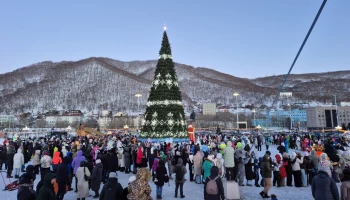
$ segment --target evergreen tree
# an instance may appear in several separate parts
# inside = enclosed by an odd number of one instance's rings
[[[159,57],[155,72],[155,77],[150,91],[145,114],[145,122],[140,135],[143,138],[182,138],[184,139],[188,137],[187,130],[187,125],[185,119],[184,108],[182,102],[182,98],[174,65],[171,54],[171,49],[166,32],[164,30],[161,48],[159,52]]]

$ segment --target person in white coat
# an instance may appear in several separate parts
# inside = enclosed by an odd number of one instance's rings
[[[52,164],[52,159],[49,155],[49,152],[48,151],[44,151],[43,154],[43,155],[40,161],[41,165],[41,173],[46,170],[49,171],[50,171],[50,168]]]
[[[87,166],[88,164],[89,163],[85,160],[80,163],[80,167],[77,170],[75,175],[77,179],[78,182],[77,185],[78,190],[77,195],[77,200],[85,200],[85,198],[90,196],[89,191],[89,181],[85,180],[84,174],[85,175],[88,177],[91,177],[91,174]]]
[[[22,152],[22,150],[20,147],[17,151],[17,152],[14,156],[13,162],[13,166],[15,173],[15,178],[19,178],[19,177],[21,170],[22,165],[24,165],[24,156]]]
[[[68,152],[64,144],[62,147],[62,150],[61,150],[63,158],[67,156],[67,152]]]

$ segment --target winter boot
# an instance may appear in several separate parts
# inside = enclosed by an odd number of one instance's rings
[[[265,193],[262,191],[259,193],[262,198],[266,197],[265,196]]]

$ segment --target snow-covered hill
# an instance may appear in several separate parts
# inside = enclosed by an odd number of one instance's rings
[[[48,61],[21,68],[12,72],[0,75],[0,113],[36,111],[41,111],[51,109],[79,109],[87,111],[95,111],[101,108],[117,111],[130,112],[137,109],[136,93],[142,93],[141,107],[145,107],[157,60],[124,62],[107,58],[97,58],[93,57],[73,62],[67,61],[55,63]],[[278,87],[282,82],[283,76],[264,77],[251,80],[243,78],[236,77],[205,68],[195,68],[191,66],[176,63],[176,69],[185,105],[189,106],[195,102],[213,102],[227,104],[236,102],[232,95],[235,91],[241,94],[240,102],[244,104],[252,104],[259,106],[264,104],[269,105]],[[341,94],[339,99],[350,99],[350,70],[341,72],[336,72],[313,74],[292,75],[287,85],[301,101],[315,101],[323,102],[328,98],[330,102],[334,92]]]

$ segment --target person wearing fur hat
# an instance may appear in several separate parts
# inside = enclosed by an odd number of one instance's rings
[[[329,170],[329,165],[326,161],[321,161],[318,168],[318,175],[317,175],[313,178],[311,190],[312,190],[312,196],[313,196],[315,200],[338,200],[339,198],[339,192],[336,184],[332,178],[330,177]]]
[[[349,168],[345,168],[342,173],[343,175],[341,179],[341,183],[342,182],[340,187],[341,199],[342,200],[350,200],[350,170]]]
[[[91,182],[91,190],[95,192],[95,196],[94,194],[93,198],[98,198],[99,196],[99,192],[102,179],[103,166],[100,159],[97,159],[95,163],[96,163],[92,171]]]

